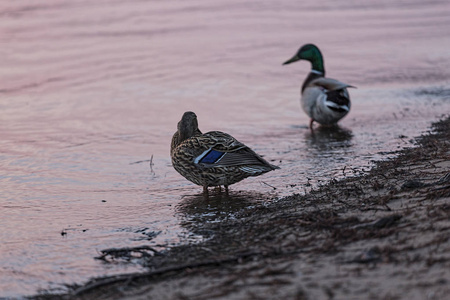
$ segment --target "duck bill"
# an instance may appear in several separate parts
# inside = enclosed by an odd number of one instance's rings
[[[287,61],[282,64],[284,65],[289,64],[297,61],[301,59],[296,55]]]

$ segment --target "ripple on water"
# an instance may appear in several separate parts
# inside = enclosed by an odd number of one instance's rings
[[[0,178],[2,190],[0,198],[0,298],[33,294],[39,289],[62,289],[65,283],[84,282],[90,277],[143,270],[139,264],[109,264],[93,259],[101,249],[126,247],[172,245],[182,242],[198,242],[214,233],[202,231],[202,223],[218,224],[222,220],[236,217],[245,209],[295,193],[301,193],[330,179],[356,175],[370,167],[373,161],[395,155],[394,151],[414,144],[413,138],[428,129],[431,121],[450,111],[448,32],[450,20],[439,1],[379,1],[372,3],[345,1],[338,6],[333,1],[264,1],[256,3],[237,1],[219,1],[198,4],[196,0],[151,2],[137,0],[127,1],[37,1],[26,0],[0,3],[5,44],[0,65]],[[173,171],[169,155],[170,140],[183,111],[196,111],[201,131],[220,130],[231,134],[282,169],[232,185],[229,197],[214,193],[209,203],[202,200],[201,188],[193,185]],[[316,127],[314,134],[307,129],[308,120],[299,105],[300,84],[311,66],[305,61],[287,69],[280,64],[306,42],[318,43],[324,55],[328,75],[359,87],[350,91],[353,100],[351,113],[335,128]]]

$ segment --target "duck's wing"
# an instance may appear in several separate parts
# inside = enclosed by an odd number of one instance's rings
[[[309,86],[313,86],[322,88],[327,90],[330,91],[340,90],[346,88],[355,88],[354,86],[344,83],[334,79],[322,77],[321,77],[314,80],[309,83]]]
[[[271,170],[279,168],[270,164],[248,147],[234,138],[230,135],[219,131],[214,131],[203,134],[201,137],[196,138],[205,146],[206,144],[208,148],[195,158],[194,163],[206,168],[217,167],[247,166],[267,168]]]

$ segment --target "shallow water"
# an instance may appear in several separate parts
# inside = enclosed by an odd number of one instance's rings
[[[369,168],[373,160],[383,159],[393,151],[411,145],[411,139],[427,130],[431,122],[450,112],[450,25],[448,1],[377,1],[369,4],[348,0],[336,5],[334,1],[254,1],[242,3],[238,1],[114,1],[39,1],[0,2],[2,41],[0,68],[0,296],[11,297],[36,293],[40,289],[57,291],[67,284],[86,281],[89,277],[141,270],[137,264],[105,264],[93,258],[104,248],[146,245],[162,245],[159,249],[181,242],[200,240],[203,234],[189,231],[189,222],[216,222],[231,217],[243,207],[294,193],[300,193],[333,177],[351,176]],[[280,167],[277,171],[233,185],[231,198],[205,203],[197,199],[201,190],[178,175],[170,165],[169,148],[171,137],[183,112],[189,110],[196,111],[201,131],[218,130],[228,132]],[[310,67],[307,61],[281,66],[303,43],[317,43],[324,55],[327,75],[358,87],[351,90],[352,110],[337,129],[318,128],[313,136],[306,127],[309,121],[299,106],[299,88]]]

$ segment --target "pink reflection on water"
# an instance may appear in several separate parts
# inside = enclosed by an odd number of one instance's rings
[[[401,133],[411,138],[426,129],[432,119],[449,110],[445,95],[450,69],[449,38],[445,33],[450,24],[443,2],[397,1],[366,3],[346,1],[336,7],[335,2],[295,1],[261,2],[218,1],[207,3],[198,1],[130,2],[77,0],[64,3],[54,0],[41,2],[23,0],[0,3],[1,22],[5,44],[0,62],[0,179],[1,183],[0,210],[0,288],[7,296],[34,293],[38,288],[83,281],[92,276],[139,270],[138,266],[127,265],[104,266],[92,259],[99,249],[143,244],[139,232],[146,230],[162,231],[150,244],[177,243],[187,234],[174,216],[174,207],[184,195],[194,195],[200,191],[176,173],[170,165],[169,150],[170,140],[183,111],[196,111],[202,131],[221,130],[231,134],[283,168],[260,179],[249,179],[233,186],[233,191],[271,192],[260,180],[277,187],[276,197],[304,191],[306,182],[314,183],[341,174],[342,167],[367,168],[369,160],[383,157],[379,152],[390,151],[409,144],[398,137]],[[307,41],[319,45],[325,57],[325,65],[329,76],[359,86],[352,92],[353,110],[341,123],[344,133],[338,136],[325,132],[312,137],[305,128],[308,121],[299,106],[299,88],[310,67],[305,61],[287,69],[280,65]],[[153,156],[154,166],[135,162],[148,160]]]

